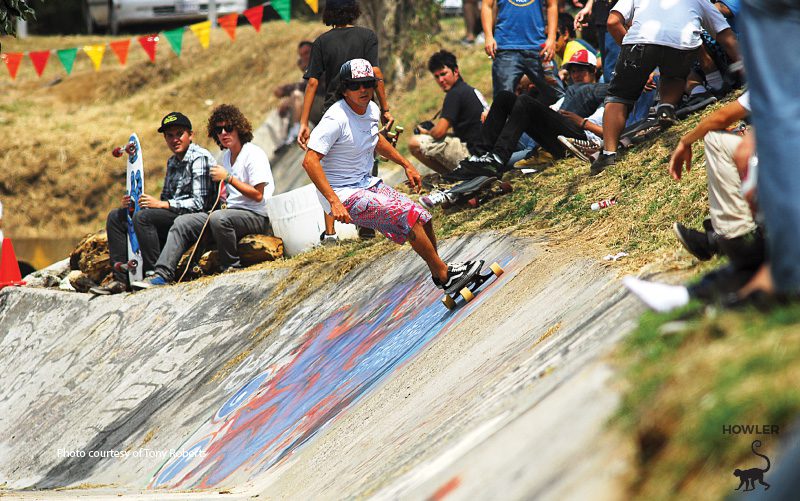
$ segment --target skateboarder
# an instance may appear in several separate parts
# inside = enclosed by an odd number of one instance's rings
[[[210,176],[210,169],[216,162],[212,154],[205,149],[193,143],[193,133],[191,120],[180,112],[171,112],[162,119],[158,132],[163,134],[167,147],[174,153],[168,160],[162,192],[158,199],[148,194],[142,194],[139,199],[141,210],[135,214],[133,220],[135,232],[141,249],[145,274],[153,270],[174,220],[182,215],[207,211],[213,206],[217,189]],[[106,228],[111,263],[128,262],[127,240],[128,230],[127,216],[130,198],[127,194],[122,199],[122,206],[109,212]],[[120,293],[129,290],[128,272],[115,269],[113,280],[105,286],[93,288],[90,292],[103,295]]]
[[[445,264],[438,254],[430,213],[371,174],[374,156],[376,152],[403,167],[410,184],[418,192],[421,187],[421,177],[412,164],[397,151],[379,131],[379,108],[371,101],[377,81],[371,63],[364,59],[354,59],[345,63],[338,74],[340,99],[330,107],[310,136],[303,166],[317,188],[320,201],[326,213],[342,223],[353,223],[379,231],[398,244],[408,242],[430,268],[433,282],[448,293],[454,293],[466,284],[474,274],[480,271],[480,261]]]

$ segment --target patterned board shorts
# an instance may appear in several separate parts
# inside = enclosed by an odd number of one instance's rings
[[[418,221],[424,225],[433,218],[430,213],[407,197],[382,182],[378,182],[375,186],[359,190],[342,202],[356,225],[374,229],[382,233],[391,240],[399,244],[405,243],[412,228]]]

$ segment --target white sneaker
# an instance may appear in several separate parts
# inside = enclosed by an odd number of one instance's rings
[[[324,230],[320,236],[320,241],[321,245],[326,246],[336,245],[340,242],[337,234],[328,235]]]
[[[632,276],[625,276],[622,281],[625,286],[644,303],[653,310],[660,312],[668,312],[680,307],[684,306],[689,303],[690,298],[688,290],[685,286],[678,286],[641,280]]]
[[[445,191],[437,190],[420,198],[422,205],[431,210],[434,206],[447,202],[453,202],[453,197]]]

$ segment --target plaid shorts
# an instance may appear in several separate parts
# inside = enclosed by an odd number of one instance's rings
[[[430,213],[407,197],[381,181],[371,187],[359,190],[342,202],[356,225],[374,229],[382,233],[391,240],[399,244],[405,243],[412,228],[419,221],[422,225],[433,219]]]

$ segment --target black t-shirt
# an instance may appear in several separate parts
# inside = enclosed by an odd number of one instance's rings
[[[606,31],[607,20],[615,1],[607,0],[597,0],[594,2],[592,16],[594,26],[600,28],[602,32]]]
[[[575,113],[580,116],[585,118],[594,113],[603,102],[608,91],[608,84],[602,83],[580,83],[569,85],[566,89],[561,109]]]
[[[378,60],[378,39],[374,32],[366,28],[360,27],[349,27],[345,28],[334,28],[321,35],[313,42],[309,66],[303,79],[315,78],[325,82],[326,97],[324,109],[327,110],[336,100],[335,93],[339,84],[339,72],[342,65],[349,60],[359,58],[367,59],[374,67],[379,67]]]
[[[479,98],[476,90],[460,78],[456,83],[445,95],[441,114],[441,118],[447,119],[453,129],[453,134],[463,142],[474,155],[473,148],[479,144],[481,136],[481,115],[484,110],[484,102]]]

